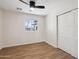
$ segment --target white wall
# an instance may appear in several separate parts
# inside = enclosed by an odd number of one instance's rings
[[[12,46],[19,44],[26,44],[34,42],[43,41],[44,41],[45,38],[47,40],[45,41],[52,45],[56,47],[57,47],[57,34],[56,29],[57,31],[56,25],[57,21],[56,23],[56,15],[58,15],[64,12],[68,11],[72,9],[77,8],[77,0],[59,0],[57,3],[57,1],[51,4],[50,3],[48,10],[49,8],[49,15],[48,13],[46,20],[47,18],[47,22],[45,19],[45,17],[41,16],[32,15],[28,14],[24,14],[20,13],[7,11],[3,11],[3,17],[4,15],[3,20],[3,30],[4,28],[3,33],[4,34],[3,37],[4,41],[3,39],[4,42],[3,47]],[[38,20],[39,22],[39,30],[35,32],[26,32],[24,29],[24,24],[25,18],[27,20],[29,18],[33,18]],[[46,31],[46,33],[45,33],[45,29],[48,29]],[[45,28],[45,25],[46,25],[47,28]],[[46,22],[46,24],[45,24],[45,20]],[[46,37],[45,35],[47,33]]]
[[[27,14],[24,14],[15,12],[7,11],[3,11],[3,17],[4,15],[3,20],[3,39],[4,43],[3,41],[3,47],[7,47],[19,45],[24,44],[28,44],[38,42],[45,41],[45,17],[43,16],[39,16]],[[36,31],[25,31],[24,27],[25,21],[29,19],[29,18],[33,19],[38,20],[38,30]]]
[[[2,48],[2,10],[0,8],[0,48]]]
[[[61,0],[55,3],[51,3],[53,4],[49,5],[49,14],[48,14],[46,23],[47,29],[47,40],[46,41],[50,44],[56,47],[57,47],[57,28],[55,27],[57,27],[56,23],[57,25],[56,16],[57,15],[62,14],[64,12],[71,10],[75,8],[77,8],[78,1],[76,0]]]

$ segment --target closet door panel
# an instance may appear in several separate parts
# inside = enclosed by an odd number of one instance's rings
[[[73,43],[72,53],[71,54],[76,57],[78,57],[78,11],[76,9],[74,12],[73,10],[74,20],[74,36],[73,34],[74,38]]]
[[[58,17],[58,48],[62,49],[63,50],[76,57],[77,57],[76,54],[77,56],[77,52],[74,50],[77,50],[77,22],[76,24],[77,20],[76,18],[78,18],[76,16],[78,15],[74,12],[70,12],[63,15],[59,16]]]

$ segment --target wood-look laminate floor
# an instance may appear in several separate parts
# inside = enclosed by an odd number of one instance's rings
[[[55,48],[44,42],[40,42],[42,43],[38,43],[26,45],[17,46],[15,47],[5,48],[1,50],[0,51],[0,59],[77,59],[73,57],[67,53],[59,49]]]

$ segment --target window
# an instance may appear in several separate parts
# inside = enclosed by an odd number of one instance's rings
[[[25,23],[25,30],[29,31],[33,31],[37,30],[37,20],[27,20]]]

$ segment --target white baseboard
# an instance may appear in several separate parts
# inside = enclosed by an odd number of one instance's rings
[[[3,48],[13,47],[16,46],[23,45],[30,44],[42,42],[46,42],[44,40],[43,41],[39,41],[33,42],[25,43],[21,43],[9,45],[4,45]],[[1,49],[2,49],[2,48],[1,47]]]
[[[54,47],[57,48],[57,45],[54,44],[49,42],[50,41],[45,41],[45,42]]]
[[[0,48],[1,51],[3,49],[1,48]]]

